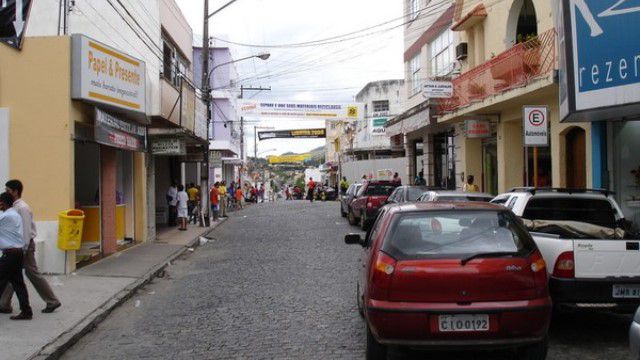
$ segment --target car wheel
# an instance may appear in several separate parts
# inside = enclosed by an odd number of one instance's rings
[[[533,344],[525,346],[519,349],[518,359],[525,360],[545,360],[547,356],[548,346],[548,340],[546,337],[544,340],[538,343]]]
[[[341,217],[343,217],[343,218],[347,217],[347,213],[345,212],[344,211],[342,207],[342,204],[340,210]]]
[[[356,293],[356,299],[358,311],[359,315],[363,318],[365,317],[364,315],[364,311],[362,303],[362,298],[360,292],[359,284],[357,284]]]
[[[350,225],[356,225],[356,219],[352,209],[351,208],[348,212],[348,221]]]
[[[360,226],[361,230],[366,231],[367,231],[367,224],[366,213],[363,213],[360,219]]]
[[[367,339],[366,348],[366,360],[386,360],[387,356],[387,346],[379,343],[374,337],[369,328],[368,324],[366,324],[366,335]]]

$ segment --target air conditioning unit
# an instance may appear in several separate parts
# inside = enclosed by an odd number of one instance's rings
[[[456,46],[456,59],[459,60],[465,60],[468,56],[468,45],[466,42],[462,42]]]

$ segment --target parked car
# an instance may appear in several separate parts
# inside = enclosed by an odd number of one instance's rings
[[[346,195],[341,196],[340,203],[341,201],[341,208],[340,212],[342,217],[346,217],[350,211],[350,205],[356,195],[362,184],[358,183],[354,183],[349,186],[345,194]]]
[[[424,193],[418,200],[423,202],[444,201],[471,201],[490,202],[494,197],[493,195],[485,193],[465,192],[445,190],[445,191],[432,190]]]
[[[519,359],[545,359],[547,350],[547,332],[550,321],[552,304],[548,292],[548,280],[544,261],[533,240],[520,221],[508,209],[493,204],[473,202],[418,202],[384,206],[365,239],[358,234],[350,234],[345,237],[346,244],[359,244],[363,246],[362,265],[356,287],[357,305],[366,322],[366,359],[385,359],[388,345],[434,348],[515,348],[519,353]]]
[[[362,186],[358,191],[355,198],[351,203],[351,208],[348,214],[348,220],[351,225],[355,225],[359,223],[362,230],[367,230],[376,217],[379,208],[383,207],[389,195],[400,185],[390,181],[371,180],[373,181],[364,181]]]
[[[621,312],[634,312],[640,303],[640,240],[635,232],[630,229],[630,223],[626,220],[611,192],[604,190],[582,189],[534,188],[514,188],[507,193],[499,195],[492,202],[504,205],[522,218],[531,233],[547,264],[550,277],[550,292],[555,305],[560,310],[609,310]]]
[[[633,319],[629,332],[629,336],[631,353],[633,360],[640,360],[640,306],[636,312]]]
[[[394,191],[387,200],[387,203],[397,203],[412,202],[416,201],[427,191],[434,189],[427,186],[398,186]]]

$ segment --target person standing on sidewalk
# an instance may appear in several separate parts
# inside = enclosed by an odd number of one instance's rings
[[[32,212],[28,204],[22,199],[23,185],[21,181],[16,179],[8,181],[5,185],[6,192],[11,195],[13,202],[13,209],[21,216],[23,231],[23,238],[25,254],[23,259],[25,272],[27,277],[47,306],[41,311],[44,313],[51,313],[61,306],[61,303],[54,293],[47,281],[40,272],[37,265],[35,257],[35,238],[37,234]],[[11,300],[14,290],[10,285],[0,295],[0,313],[9,313],[12,311],[11,306]]]
[[[211,209],[212,217],[214,222],[218,220],[219,198],[219,193],[218,188],[219,184],[217,181],[211,189],[209,194],[210,196]]]
[[[196,205],[196,199],[198,191],[198,190],[194,183],[190,183],[186,191],[188,195],[189,200],[188,203],[188,209],[189,223],[193,217],[193,212]]]
[[[23,220],[18,212],[12,207],[14,202],[12,195],[7,192],[0,194],[0,210],[4,212],[0,216],[0,250],[2,254],[0,257],[0,292],[4,293],[9,284],[15,289],[19,302],[21,311],[19,315],[10,317],[11,320],[28,320],[32,319],[33,313],[29,303],[28,292],[23,278],[24,248],[26,244],[24,240],[23,231]],[[11,313],[11,311],[5,311],[2,313]]]
[[[314,199],[314,192],[316,185],[316,184],[313,180],[313,178],[310,178],[310,180],[308,184],[308,194],[307,196],[311,203]]]
[[[240,210],[241,209],[243,208],[242,202],[244,198],[244,194],[241,186],[239,185],[238,185],[236,190],[235,191],[235,199]]]
[[[184,187],[181,183],[176,190],[178,190],[177,197],[177,214],[180,224],[179,230],[183,231],[187,231],[188,208],[188,204],[189,200],[188,194],[184,191]]]
[[[225,181],[220,182],[220,183],[218,188],[220,201],[219,200],[220,210],[220,216],[223,218],[227,217],[227,190]]]
[[[177,210],[176,206],[177,204],[177,192],[176,183],[172,181],[172,183],[166,194],[166,198],[168,205],[168,212],[169,210],[168,219],[168,226],[176,226],[177,224],[176,220]]]

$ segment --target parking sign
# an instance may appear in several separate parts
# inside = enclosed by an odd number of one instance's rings
[[[523,120],[524,142],[524,147],[549,147],[549,133],[548,110],[548,106],[523,106]]]

